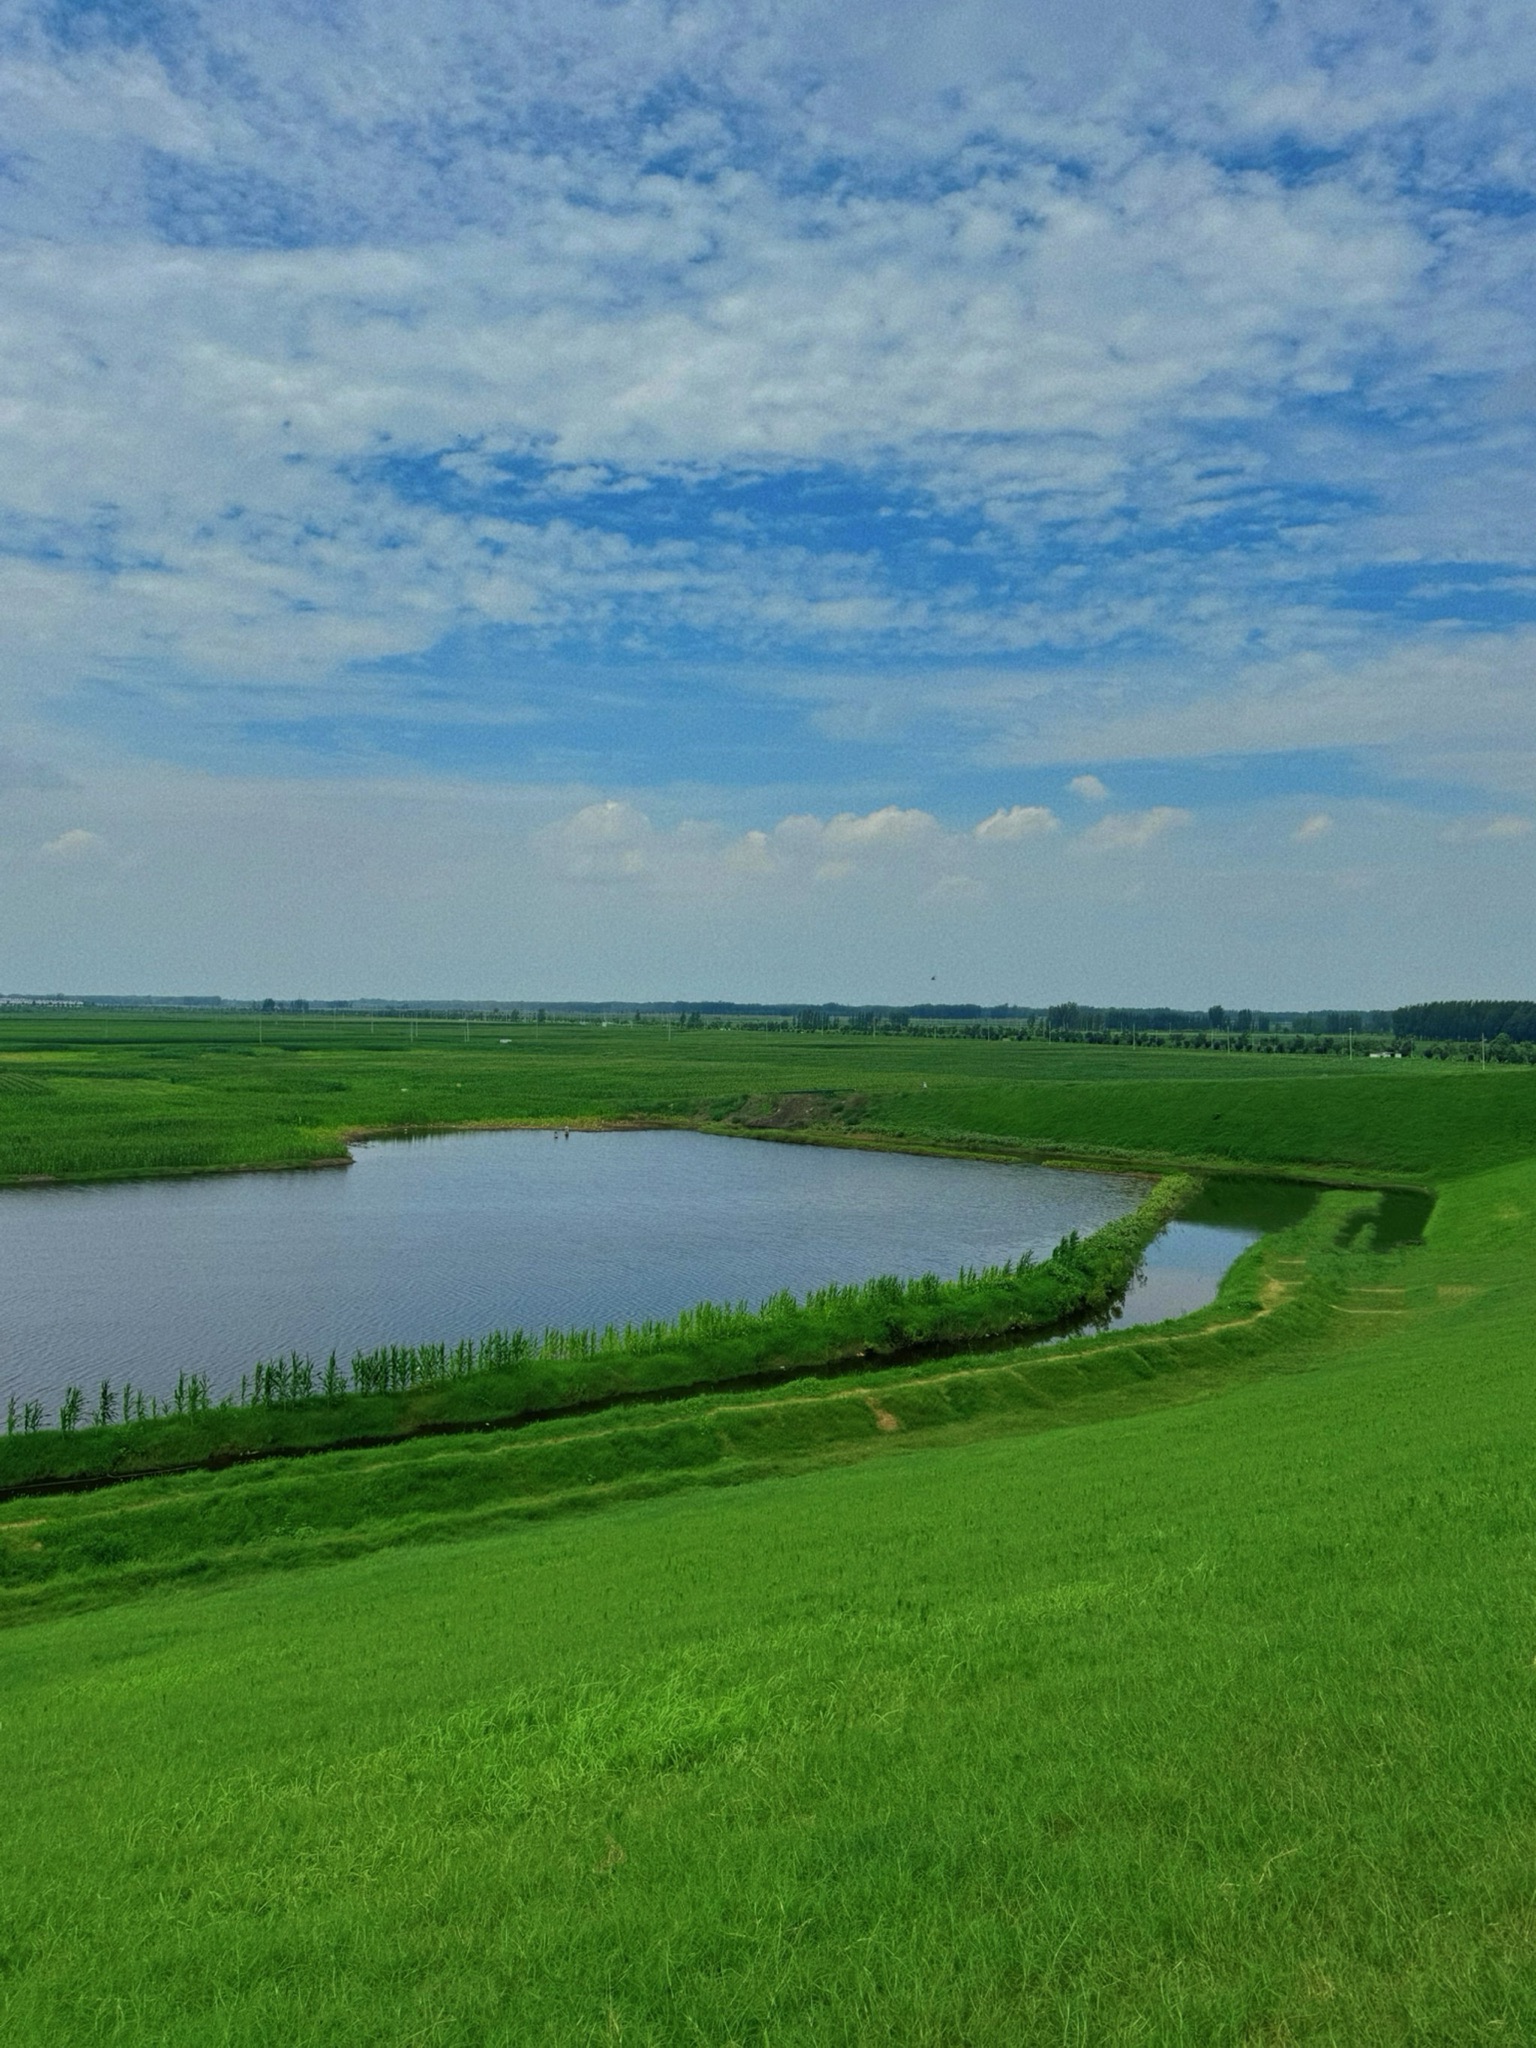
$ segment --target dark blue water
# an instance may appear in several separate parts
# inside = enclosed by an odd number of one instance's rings
[[[1069,1229],[1085,1233],[1135,1207],[1150,1184],[1139,1177],[656,1132],[628,1133],[487,1132],[363,1145],[347,1170],[245,1175],[96,1187],[0,1190],[0,1398],[41,1398],[51,1412],[68,1383],[93,1390],[104,1376],[164,1397],[181,1371],[209,1373],[215,1393],[235,1386],[256,1361],[297,1349],[317,1358],[390,1342],[450,1341],[498,1327],[592,1324],[668,1316],[699,1300],[741,1301],[884,1273],[943,1273],[1050,1250]],[[1239,1217],[1176,1223],[1154,1246],[1122,1318],[1143,1323],[1206,1303],[1229,1263],[1258,1232]]]

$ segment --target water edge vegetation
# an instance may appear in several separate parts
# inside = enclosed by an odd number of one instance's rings
[[[15,1403],[0,1441],[0,1499],[16,1491],[298,1450],[512,1424],[530,1416],[573,1412],[703,1386],[786,1378],[916,1351],[1056,1328],[1104,1311],[1130,1284],[1146,1246],[1198,1186],[1189,1176],[1167,1176],[1130,1213],[1083,1238],[1072,1232],[1040,1263],[1029,1256],[944,1280],[930,1273],[908,1280],[889,1275],[817,1289],[801,1300],[781,1291],[760,1305],[699,1303],[672,1320],[594,1329],[498,1330],[450,1344],[389,1345],[358,1354],[344,1367],[332,1353],[323,1369],[301,1356],[259,1363],[234,1397],[214,1402],[201,1375],[181,1375],[168,1409],[102,1380],[88,1418],[81,1389],[66,1391],[55,1429],[15,1425]]]

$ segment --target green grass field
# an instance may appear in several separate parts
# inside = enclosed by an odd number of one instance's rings
[[[1216,1304],[1186,1324],[587,1418],[448,1443],[411,1443],[0,1506],[0,1719],[7,1770],[0,1918],[0,2039],[19,2044],[758,2044],[1439,2043],[1536,2041],[1536,1427],[1529,1387],[1536,1334],[1536,1076],[1512,1070],[902,1040],[848,1042],[650,1030],[425,1028],[415,1047],[313,1023],[259,1049],[196,1020],[87,1023],[0,1022],[0,1168],[99,1175],[326,1156],[347,1129],[448,1121],[656,1117],[721,1123],[798,1092],[808,1137],[1278,1169],[1341,1183],[1435,1187],[1424,1244],[1374,1248],[1375,1195],[1341,1186],[1239,1261]]]
[[[0,1016],[0,1182],[50,1175],[82,1178],[341,1161],[348,1131],[434,1128],[467,1122],[721,1121],[784,1094],[820,1091],[854,1105],[823,1120],[876,1139],[1147,1160],[1205,1160],[1413,1181],[1536,1155],[1536,1097],[1525,1069],[1001,1042],[738,1031],[666,1031],[663,1027],[420,1023],[338,1020],[63,1014],[56,1017]]]

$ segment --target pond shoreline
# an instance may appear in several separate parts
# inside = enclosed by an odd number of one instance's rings
[[[744,1391],[806,1379],[833,1379],[914,1359],[998,1348],[996,1340],[1030,1343],[1086,1328],[1113,1314],[1135,1279],[1148,1245],[1200,1190],[1187,1176],[1153,1181],[1136,1204],[1080,1237],[1074,1225],[1046,1258],[962,1272],[954,1280],[882,1278],[721,1310],[705,1302],[669,1322],[615,1330],[548,1331],[531,1345],[500,1330],[450,1361],[444,1345],[376,1354],[389,1373],[377,1385],[362,1379],[359,1358],[332,1391],[335,1358],[323,1389],[314,1384],[307,1361],[301,1391],[227,1401],[183,1400],[179,1381],[175,1409],[80,1429],[63,1414],[57,1428],[6,1433],[0,1458],[12,1471],[0,1484],[0,1498],[183,1470],[193,1471],[328,1448],[358,1448],[413,1436],[499,1429],[658,1399],[673,1401],[720,1388]]]

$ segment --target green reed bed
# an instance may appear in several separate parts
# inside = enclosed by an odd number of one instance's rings
[[[332,1355],[322,1368],[301,1354],[259,1364],[231,1397],[214,1402],[205,1376],[182,1374],[168,1404],[146,1406],[142,1394],[101,1384],[88,1422],[83,1390],[68,1388],[52,1429],[42,1428],[39,1404],[11,1405],[0,1449],[0,1490],[64,1483],[464,1427],[493,1426],[660,1393],[829,1370],[841,1364],[1057,1326],[1108,1308],[1130,1283],[1147,1245],[1198,1186],[1189,1176],[1169,1176],[1130,1214],[1083,1238],[1071,1232],[1043,1262],[1029,1256],[953,1278],[888,1276],[814,1291],[801,1300],[782,1292],[758,1306],[700,1303],[671,1321],[575,1330],[497,1331],[452,1345],[385,1346],[356,1356],[346,1368]]]

